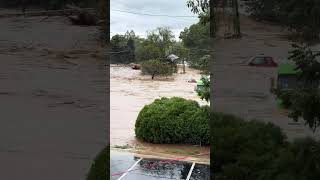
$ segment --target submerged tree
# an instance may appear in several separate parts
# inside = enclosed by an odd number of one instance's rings
[[[171,75],[174,73],[174,69],[173,68],[170,64],[162,62],[163,61],[157,60],[149,60],[141,63],[141,71],[143,75],[151,75],[151,77],[153,80],[155,76],[166,76]]]

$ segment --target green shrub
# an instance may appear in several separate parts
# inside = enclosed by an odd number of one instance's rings
[[[210,79],[208,77],[204,76],[203,77],[202,75],[201,80],[203,83],[203,88],[199,88],[198,90],[198,87],[196,91],[198,95],[198,97],[199,95],[202,100],[203,100],[203,99],[207,101],[208,103],[210,100]]]
[[[220,113],[214,113],[210,116],[212,117],[210,124],[211,129],[212,169],[214,175],[214,179],[238,179],[255,180],[263,177],[267,173],[281,149],[286,146],[286,138],[279,128],[269,123],[268,124],[256,121],[245,121],[234,116]]]
[[[109,179],[110,174],[109,169],[109,153],[110,147],[108,146],[105,148],[98,154],[93,163],[91,166],[89,173],[86,180],[104,180]]]
[[[213,179],[222,180],[271,180],[282,180],[286,179],[295,180],[314,180],[320,178],[320,142],[310,138],[297,139],[292,142],[288,142],[286,138],[279,128],[270,123],[264,123],[256,121],[246,121],[240,118],[230,115],[219,113],[212,113],[210,122],[211,134],[211,170]]]
[[[309,180],[318,179],[320,176],[320,145],[319,141],[314,140],[310,138],[305,138],[301,139],[297,139],[281,152],[280,156],[275,161],[270,174],[268,178],[278,180],[284,179],[297,180]],[[282,178],[287,177],[289,178]]]
[[[174,97],[172,98],[163,98],[155,100],[152,104],[145,106],[140,112],[137,119],[135,126],[135,131],[137,138],[141,139],[148,142],[155,143],[173,143],[194,144],[209,145],[209,126],[208,122],[209,118],[209,107],[200,107],[198,103],[195,101],[183,99],[183,98]]]
[[[292,90],[277,90],[276,93],[277,98],[280,100],[281,104],[280,103],[281,107],[282,107],[287,109],[288,107],[289,109],[292,104],[291,99],[293,92]]]

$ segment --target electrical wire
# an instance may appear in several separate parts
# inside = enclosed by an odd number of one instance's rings
[[[138,15],[149,16],[165,17],[180,18],[198,18],[198,16],[188,16],[184,15],[186,16],[180,15],[173,15],[157,14],[143,13],[128,11],[125,10],[111,9],[111,11],[114,11],[126,13]]]

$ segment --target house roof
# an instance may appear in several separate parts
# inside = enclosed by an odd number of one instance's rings
[[[173,54],[169,54],[171,55],[167,56],[167,59],[171,61],[171,62],[175,62],[178,58],[179,60],[179,57]]]
[[[295,65],[291,64],[280,64],[278,67],[278,75],[295,75],[301,71],[299,70],[297,70]]]

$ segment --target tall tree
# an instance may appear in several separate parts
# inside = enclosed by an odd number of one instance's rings
[[[203,57],[210,54],[210,39],[209,35],[210,33],[209,24],[205,24],[205,25],[200,22],[192,25],[188,28],[186,28],[181,32],[179,37],[182,41],[184,46],[185,47],[189,49],[189,55],[187,60],[191,66],[191,67],[203,70],[208,68],[208,63],[210,60],[206,58],[205,60],[201,57]],[[203,63],[206,61],[208,61],[207,63]]]
[[[165,59],[166,57],[169,53],[171,48],[175,41],[174,40],[174,36],[172,31],[167,27],[159,27],[154,30],[149,32],[147,32],[147,35],[146,39],[141,40],[140,38],[139,42],[139,46],[138,44],[136,52],[137,58],[139,61],[143,61],[153,59]]]

